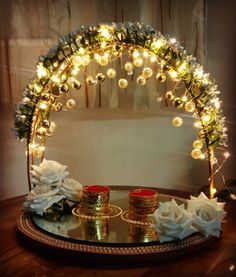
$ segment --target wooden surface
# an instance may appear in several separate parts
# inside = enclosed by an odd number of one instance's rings
[[[1,222],[0,227],[0,276],[96,276],[122,276],[122,274],[130,276],[160,276],[161,273],[167,276],[223,276],[235,276],[236,272],[236,223],[234,215],[236,211],[236,202],[227,202],[226,209],[228,213],[226,221],[223,225],[223,231],[221,239],[211,245],[206,249],[190,254],[173,259],[143,264],[132,264],[132,261],[126,265],[117,263],[113,264],[97,263],[92,260],[75,260],[47,252],[45,249],[36,247],[35,245],[26,241],[22,240],[17,231],[16,224],[16,218],[22,207],[23,197],[21,196],[0,202],[0,218]]]

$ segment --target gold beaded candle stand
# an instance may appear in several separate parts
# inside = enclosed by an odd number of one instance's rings
[[[109,209],[109,202],[110,188],[106,186],[92,185],[87,185],[89,186],[84,186],[83,190],[81,208],[81,212],[88,215],[93,216],[103,216],[107,214]]]
[[[145,221],[147,220],[148,215],[153,214],[157,208],[158,204],[158,195],[157,191],[148,189],[136,189],[129,192],[129,212],[128,212],[130,220]]]

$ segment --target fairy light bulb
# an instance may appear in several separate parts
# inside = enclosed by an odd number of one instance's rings
[[[202,119],[203,123],[207,124],[208,123],[211,121],[211,116],[208,114],[206,114],[202,116]]]
[[[203,160],[207,157],[206,156],[203,152],[200,156],[200,159]]]
[[[37,70],[36,70],[38,78],[40,79],[43,78],[47,78],[49,75],[49,71],[42,65],[37,65],[36,68],[37,66]]]
[[[148,67],[145,67],[143,70],[142,75],[147,79],[151,77],[153,73],[152,69]]]
[[[199,120],[194,122],[194,127],[197,128],[201,128],[202,126],[201,122]]]
[[[105,42],[107,41],[102,41],[101,44],[101,48],[105,48],[107,43]]]
[[[150,61],[153,63],[157,61],[157,57],[153,55],[153,56],[150,57]]]
[[[74,56],[72,59],[72,63],[76,66],[80,66],[82,63],[82,57],[78,55]]]
[[[183,119],[180,117],[174,117],[172,121],[172,125],[175,127],[179,127],[182,126],[183,122]]]
[[[106,73],[109,79],[110,78],[111,79],[115,77],[116,76],[116,72],[115,69],[111,68],[109,68]]]
[[[186,102],[185,106],[185,110],[188,112],[193,112],[195,109],[195,104],[191,101],[187,102]]]
[[[140,53],[136,50],[135,49],[132,55],[133,58],[135,59],[139,57],[140,55]]]
[[[133,63],[131,62],[126,62],[124,66],[125,70],[128,71],[132,71],[134,67]]]
[[[229,152],[224,152],[224,154],[223,154],[226,159],[229,158],[230,154]]]
[[[119,87],[124,89],[125,88],[128,86],[128,81],[126,79],[122,78],[118,81],[118,85]]]
[[[143,57],[148,58],[149,57],[149,53],[147,51],[143,51]]]
[[[51,78],[51,79],[54,83],[59,84],[60,82],[60,80],[58,76],[57,75],[53,75]]]
[[[143,76],[139,76],[136,80],[137,84],[141,86],[145,85],[146,84],[146,80]]]
[[[45,111],[45,109],[46,111],[48,107],[47,103],[43,102],[42,101],[39,105],[39,107],[40,109]]]
[[[168,72],[171,78],[173,79],[177,79],[178,78],[178,74],[175,70],[171,69],[172,70],[168,70],[170,71]]]
[[[98,31],[102,37],[106,38],[104,39],[108,39],[112,36],[111,35],[110,31],[107,26],[103,25],[101,25],[99,31]]]
[[[49,130],[52,132],[54,132],[56,130],[57,126],[57,124],[56,123],[52,121],[50,124]]]
[[[162,39],[158,39],[153,41],[151,46],[155,49],[156,49],[156,50],[160,48],[164,45],[164,41]]]
[[[85,66],[89,65],[90,61],[90,59],[89,55],[86,55],[82,57],[81,65],[82,64],[84,66]]]
[[[71,75],[73,76],[77,76],[80,70],[78,67],[74,67],[71,71]]]
[[[133,64],[137,67],[141,67],[143,64],[143,59],[140,57],[138,57],[133,60]]]
[[[186,95],[183,95],[181,98],[183,102],[186,102],[187,100],[188,99]]]
[[[203,147],[203,142],[200,140],[195,140],[193,143],[193,147],[197,149],[202,149]]]
[[[200,159],[202,153],[201,150],[196,148],[197,149],[193,149],[191,153],[192,158],[195,159]]]
[[[76,103],[77,102],[73,99],[68,99],[66,103],[66,107],[69,109],[71,109],[75,107]]]
[[[176,39],[174,38],[170,38],[170,42],[171,44],[175,44],[176,43]]]

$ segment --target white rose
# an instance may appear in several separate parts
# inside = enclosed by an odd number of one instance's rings
[[[225,213],[224,208],[225,203],[219,203],[216,198],[212,199],[208,199],[206,195],[202,192],[198,197],[193,197],[192,195],[189,201],[188,199],[188,202],[187,211],[193,214],[194,222],[194,226],[202,233],[206,236],[212,235],[213,236],[220,237],[221,223],[223,219],[226,215],[226,211]]]
[[[24,201],[24,206],[30,211],[42,216],[46,211],[49,208],[55,203],[57,203],[66,197],[63,195],[58,195],[59,191],[59,188],[51,189],[51,187],[47,185],[38,185],[32,190],[30,192],[27,197],[25,203]]]
[[[81,197],[82,193],[82,185],[77,181],[71,178],[66,178],[63,182],[61,186],[60,187],[60,193],[65,196],[70,200],[73,201],[79,201]]]
[[[159,208],[155,211],[154,216],[156,223],[156,228],[161,242],[171,241],[177,239],[182,239],[198,231],[192,226],[193,220],[190,214],[188,214],[184,207],[184,204],[178,205],[174,199],[170,200],[172,201],[162,203],[161,201]]]
[[[38,166],[32,165],[32,168],[31,173],[33,177],[31,182],[35,185],[42,185],[40,184],[49,185],[61,185],[62,182],[69,173],[66,170],[67,166],[64,166],[57,162],[44,159],[42,163]]]

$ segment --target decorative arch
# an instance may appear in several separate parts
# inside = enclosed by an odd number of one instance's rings
[[[148,25],[128,22],[129,23],[120,23],[104,24],[93,27],[82,27],[59,40],[59,44],[51,48],[47,55],[40,57],[37,66],[36,74],[24,90],[22,101],[17,105],[15,115],[15,130],[17,137],[21,140],[26,138],[27,150],[29,188],[31,188],[29,175],[30,159],[32,164],[36,158],[43,159],[44,155],[46,138],[51,136],[55,128],[55,124],[49,120],[51,111],[61,111],[62,105],[59,100],[69,89],[79,89],[83,85],[76,77],[80,70],[86,71],[86,68],[92,59],[102,66],[108,66],[111,60],[118,59],[122,56],[123,51],[127,51],[130,57],[130,62],[125,63],[124,70],[128,75],[132,75],[134,68],[143,66],[143,58],[152,60],[159,65],[159,69],[155,77],[157,82],[164,82],[167,75],[174,81],[180,81],[185,85],[184,97],[177,97],[170,91],[165,94],[166,100],[172,102],[176,108],[184,108],[186,112],[192,113],[195,121],[194,126],[199,129],[198,137],[193,144],[194,149],[191,154],[194,159],[207,159],[209,166],[209,174],[210,196],[213,197],[213,189],[214,165],[216,161],[215,149],[224,149],[227,145],[227,139],[225,123],[225,118],[220,107],[221,102],[218,96],[220,93],[215,82],[208,73],[204,72],[203,67],[197,63],[196,58],[188,55],[175,39],[166,37]],[[110,67],[105,73],[98,73],[94,76],[86,76],[86,85],[95,85],[103,82],[105,78],[115,79],[116,71]],[[144,67],[141,74],[136,80],[138,85],[143,86],[153,74],[152,68]],[[128,84],[127,78],[122,78],[116,83],[121,89],[125,89]],[[172,120],[175,127],[179,127],[182,123],[182,119],[177,117]],[[74,106],[73,98],[65,104],[70,108]],[[223,152],[227,159],[229,152]]]

